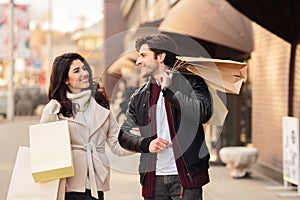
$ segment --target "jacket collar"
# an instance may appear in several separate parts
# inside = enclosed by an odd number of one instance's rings
[[[94,98],[90,98],[90,100],[89,109],[92,111],[88,114],[92,117],[89,118],[94,120],[87,122],[88,124],[80,117],[74,116],[76,117],[66,117],[61,114],[59,114],[59,118],[62,119],[63,119],[79,124],[87,128],[88,129],[90,129],[90,136],[94,134],[103,124],[105,121],[109,116],[110,111],[105,108],[101,106],[96,102]]]

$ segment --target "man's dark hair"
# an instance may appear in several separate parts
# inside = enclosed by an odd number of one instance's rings
[[[172,38],[165,34],[159,33],[158,34],[146,35],[142,36],[136,40],[135,47],[138,52],[143,44],[147,44],[150,50],[154,52],[154,56],[156,60],[158,54],[165,53],[166,53],[166,58],[165,56],[164,64],[171,67],[174,65],[176,58],[177,47],[175,42]]]

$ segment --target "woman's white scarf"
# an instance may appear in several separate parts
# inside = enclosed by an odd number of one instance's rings
[[[80,112],[81,112],[85,111],[89,104],[89,103],[91,96],[91,90],[85,90],[79,93],[73,93],[67,92],[67,98],[69,98],[72,102],[75,113]]]

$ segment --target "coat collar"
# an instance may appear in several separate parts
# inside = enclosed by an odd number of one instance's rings
[[[87,113],[90,109],[90,113],[88,113],[91,117],[88,119],[92,119],[92,120],[88,122],[86,122],[90,124],[86,124],[86,123],[82,117],[75,115],[75,117],[66,117],[61,114],[59,114],[59,118],[67,120],[71,122],[77,123],[87,128],[88,129],[90,129],[90,136],[94,134],[103,124],[108,117],[109,117],[110,111],[107,109],[101,106],[96,102],[94,98],[90,98],[90,102],[88,107],[87,109]]]

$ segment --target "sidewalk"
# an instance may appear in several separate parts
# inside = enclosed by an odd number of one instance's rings
[[[230,176],[228,171],[225,166],[212,166],[210,170],[211,179],[211,183],[204,187],[204,200],[219,200],[223,199],[228,200],[295,200],[299,200],[300,197],[279,197],[277,193],[284,193],[291,192],[296,193],[296,191],[273,191],[265,189],[270,186],[282,186],[281,184],[271,179],[256,171],[250,170],[250,177],[246,178],[235,179]]]
[[[204,200],[299,200],[300,197],[281,197],[277,194],[282,193],[296,193],[296,191],[281,191],[267,190],[266,187],[273,186],[281,186],[279,183],[255,171],[251,171],[251,176],[247,178],[234,179],[230,176],[226,167],[224,166],[211,166],[210,170],[211,182],[203,188],[204,192],[203,194]],[[140,193],[141,190],[138,184],[138,174],[126,174],[113,170],[112,171],[111,180],[112,190],[105,193],[106,200],[115,200],[119,199],[126,200],[142,200]]]
[[[271,179],[256,171],[251,170],[251,176],[247,178],[233,179],[225,166],[220,166],[212,165],[209,171],[211,179],[211,181],[208,185],[204,186],[204,200],[300,200],[300,197],[279,197],[278,193],[285,191],[274,191],[266,190],[266,187],[271,186],[281,186],[281,184]],[[32,117],[18,117],[12,122],[8,122],[0,118],[0,175],[1,179],[0,184],[0,200],[5,200],[8,188],[17,150],[20,145],[29,146],[28,131],[28,125],[38,123],[38,118]],[[120,158],[112,155],[108,152],[109,159],[110,159],[112,168],[111,173],[111,190],[105,193],[105,200],[142,200],[141,195],[141,189],[139,183],[139,177],[137,173],[138,154],[131,156]],[[288,191],[291,192],[296,193],[296,191]]]
[[[13,168],[19,146],[29,146],[29,136],[28,138],[29,130],[29,125],[32,124],[38,123],[39,120],[38,117],[15,117],[13,122],[9,122],[1,117],[0,120],[0,200],[5,200],[8,189]]]

